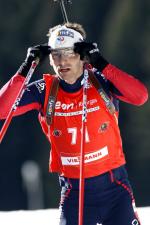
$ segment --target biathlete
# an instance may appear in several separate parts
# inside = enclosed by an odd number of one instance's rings
[[[34,82],[28,85],[14,116],[17,116],[31,110],[39,110],[39,121],[45,134],[51,145],[49,165],[49,171],[58,173],[61,188],[60,213],[60,220],[59,225],[78,225],[79,180],[80,148],[83,99],[83,77],[84,65],[88,62],[92,67],[89,68],[89,76],[87,94],[87,119],[85,131],[85,156],[84,160],[85,166],[85,188],[84,211],[84,225],[94,225],[98,224],[109,225],[136,225],[140,224],[136,211],[134,197],[125,166],[126,163],[118,124],[119,106],[119,101],[139,106],[144,104],[148,98],[148,93],[146,87],[138,80],[110,63],[101,55],[97,45],[91,42],[86,42],[86,34],[83,28],[80,24],[72,23],[66,23],[50,29],[48,35],[48,44],[35,46],[28,49],[27,57],[17,72],[4,86],[0,91],[0,119],[5,119],[22,84],[30,68],[32,61],[38,57],[41,62],[45,57],[49,56],[50,64],[55,71],[55,75],[48,74],[44,74],[42,79]]]

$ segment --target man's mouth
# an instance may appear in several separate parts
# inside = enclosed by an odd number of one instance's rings
[[[65,73],[70,71],[70,68],[60,68],[59,71],[61,73]]]

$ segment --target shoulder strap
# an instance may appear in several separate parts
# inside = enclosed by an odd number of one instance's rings
[[[59,81],[58,77],[55,77],[54,75],[52,82],[51,88],[50,88],[48,100],[46,110],[46,120],[48,125],[51,125],[53,120],[53,116],[55,111],[55,105],[57,97],[58,89],[59,85]]]
[[[90,70],[88,70],[89,74],[89,78],[94,87],[96,88],[99,93],[101,97],[104,101],[107,108],[111,115],[112,113],[112,116],[115,112],[115,107],[113,103],[110,98],[109,98],[107,94],[102,87],[100,83],[93,72]]]

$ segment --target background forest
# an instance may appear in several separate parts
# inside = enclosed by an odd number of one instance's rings
[[[97,42],[102,53],[108,61],[143,81],[148,88],[150,87],[150,0],[145,0],[72,0],[72,4],[67,6],[68,16],[71,22],[77,22],[82,24],[87,32],[87,40]],[[19,117],[14,118],[0,147],[0,210],[7,210],[45,208],[51,208],[58,207],[59,197],[59,185],[57,175],[48,173],[49,145],[45,137],[42,133],[37,117],[38,113],[33,111]],[[0,88],[13,76],[25,58],[28,47],[47,42],[46,34],[49,28],[63,22],[59,5],[55,2],[51,0],[6,0],[4,1],[0,0]],[[150,205],[150,132],[149,124],[150,106],[149,101],[143,107],[137,107],[124,103],[120,103],[120,124],[123,141],[124,151],[126,155],[128,172],[133,188],[137,206],[146,206]],[[41,79],[43,73],[50,72],[50,68],[47,60],[44,64],[38,67],[34,75],[33,79]],[[0,124],[2,126],[3,120]]]

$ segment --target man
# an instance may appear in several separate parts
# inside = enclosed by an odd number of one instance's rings
[[[24,80],[33,60],[38,57],[41,61],[49,54],[50,64],[57,75],[44,74],[43,79],[32,83],[27,87],[19,106],[14,115],[19,115],[31,110],[35,109],[39,111],[39,120],[43,130],[51,144],[50,160],[49,167],[51,172],[57,172],[59,175],[61,190],[60,213],[60,225],[78,225],[79,173],[81,131],[83,98],[83,75],[85,63],[90,63],[93,68],[89,70],[89,83],[87,93],[87,120],[85,132],[85,181],[84,220],[84,225],[94,225],[98,224],[109,225],[123,225],[140,224],[136,213],[134,198],[125,167],[125,158],[123,152],[119,128],[118,126],[119,100],[135,105],[141,105],[145,103],[148,97],[147,90],[143,84],[132,76],[122,71],[109,63],[102,57],[96,44],[85,42],[86,37],[85,32],[80,24],[67,23],[50,29],[48,45],[41,45],[30,48],[25,61],[19,69],[16,75],[1,89],[0,96],[0,114],[1,119],[6,117],[20,87]]]

